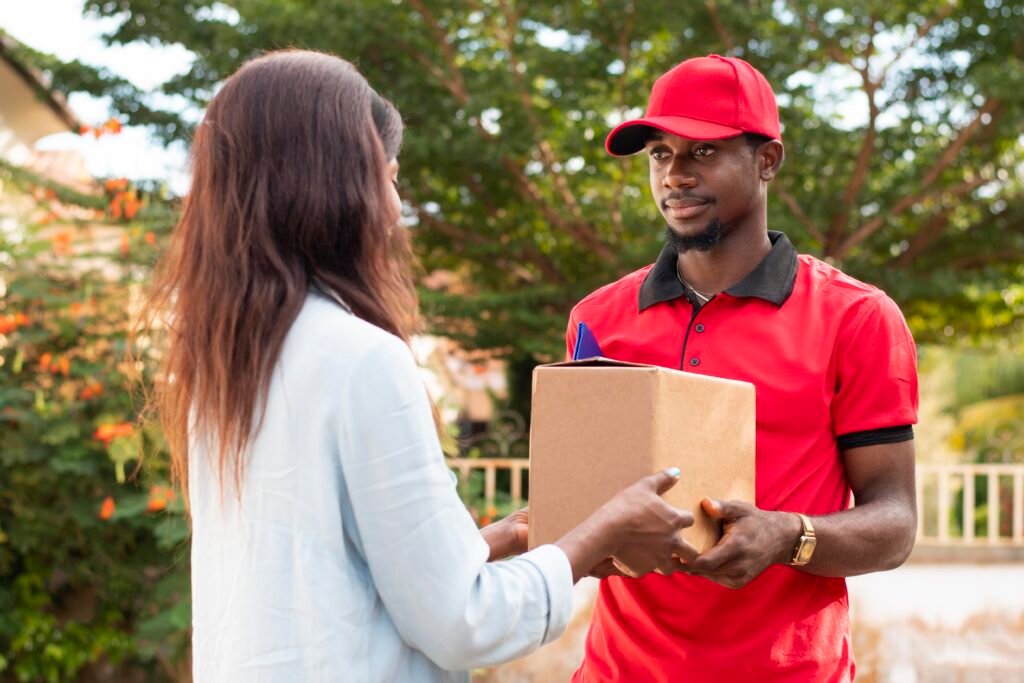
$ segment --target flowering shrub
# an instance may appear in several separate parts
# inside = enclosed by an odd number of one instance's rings
[[[105,680],[173,680],[186,678],[189,621],[187,528],[181,499],[170,486],[158,428],[138,425],[139,401],[127,389],[129,375],[140,369],[125,355],[132,313],[161,240],[173,223],[175,211],[154,192],[145,192],[123,180],[110,180],[94,195],[80,195],[15,168],[0,165],[0,207],[15,215],[0,218],[0,413],[0,680],[33,681]],[[116,132],[108,122],[103,134]]]

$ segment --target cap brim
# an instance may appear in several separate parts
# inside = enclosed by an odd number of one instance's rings
[[[606,138],[606,149],[610,155],[625,156],[641,151],[644,147],[648,134],[647,128],[652,128],[688,139],[712,140],[729,138],[742,134],[742,130],[728,126],[680,116],[662,116],[637,119],[624,122],[613,129]]]

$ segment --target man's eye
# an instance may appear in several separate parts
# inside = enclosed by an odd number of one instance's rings
[[[653,150],[650,154],[651,158],[660,161],[667,159],[669,155],[668,151],[662,150]]]
[[[710,145],[700,145],[693,149],[694,156],[701,157],[706,157],[711,155],[715,152],[715,148]]]

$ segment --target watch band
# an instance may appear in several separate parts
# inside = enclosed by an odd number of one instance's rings
[[[800,519],[803,526],[803,532],[793,552],[790,564],[792,566],[805,566],[810,560],[816,546],[816,535],[812,524],[810,520],[806,515],[799,513],[795,513]]]

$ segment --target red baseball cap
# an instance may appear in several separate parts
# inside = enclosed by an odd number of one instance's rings
[[[774,92],[764,76],[744,60],[712,54],[706,57],[694,58],[682,62],[660,77],[653,86],[645,117],[624,122],[613,129],[606,139],[606,151],[615,156],[630,155],[643,149],[648,126],[688,139],[724,139],[748,132],[781,139],[778,112]]]

